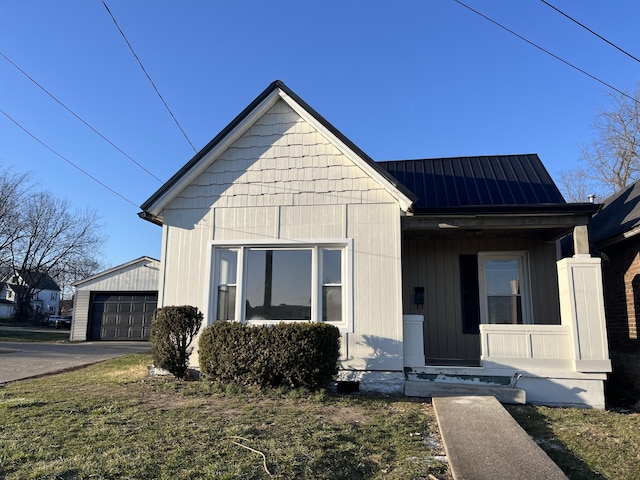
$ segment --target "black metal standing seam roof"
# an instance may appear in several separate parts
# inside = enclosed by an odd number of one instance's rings
[[[378,166],[385,170],[418,197],[413,210],[445,209],[455,207],[475,207],[557,205],[566,203],[562,195],[539,158],[536,154],[517,155],[485,156],[442,158],[377,162]]]

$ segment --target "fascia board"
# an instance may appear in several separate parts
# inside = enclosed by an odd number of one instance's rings
[[[232,144],[237,140],[263,115],[279,100],[278,91],[280,90],[275,90],[269,95],[252,111],[246,116],[222,139],[217,143],[196,163],[185,173],[181,177],[176,179],[172,186],[157,199],[146,211],[152,215],[159,217],[162,211],[182,190],[188,186],[202,173]]]
[[[327,138],[348,158],[361,168],[375,181],[380,185],[399,202],[401,210],[405,212],[409,211],[414,202],[393,185],[379,172],[357,154],[350,148],[339,138],[330,131],[319,121],[303,107],[284,91],[278,90],[279,96],[302,118]]]

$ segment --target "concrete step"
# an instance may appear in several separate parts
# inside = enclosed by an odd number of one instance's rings
[[[434,398],[433,404],[444,446],[454,480],[567,480],[563,472],[517,423],[495,398],[488,396],[471,396],[469,397],[450,397]]]
[[[494,396],[500,403],[511,404],[526,404],[526,392],[520,389],[497,385],[481,384],[457,383],[430,381],[413,381],[407,380],[405,383],[405,395],[411,397],[446,397],[469,396]]]

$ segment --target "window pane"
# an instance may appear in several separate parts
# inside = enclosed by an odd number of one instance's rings
[[[519,296],[495,296],[493,297],[488,297],[488,309],[489,323],[494,324],[523,324],[522,316],[521,299]]]
[[[494,260],[486,260],[485,264],[486,272],[486,289],[488,295],[510,295],[520,293],[519,264],[518,259]]]
[[[237,255],[237,251],[226,249],[219,249],[218,251],[219,259],[218,284],[223,285],[232,284],[236,284]]]
[[[342,320],[342,288],[339,286],[326,286],[322,288],[322,321],[338,322]]]
[[[246,307],[246,319],[287,320],[311,320],[311,272],[312,254],[311,250],[249,250],[247,254]]]
[[[323,277],[322,284],[341,284],[341,250],[332,250],[326,249],[322,251],[322,269]]]
[[[217,320],[231,320],[235,318],[235,310],[236,288],[235,286],[218,286],[217,309]]]

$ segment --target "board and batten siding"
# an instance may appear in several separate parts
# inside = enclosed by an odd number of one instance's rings
[[[159,282],[160,262],[148,257],[141,258],[106,271],[88,278],[76,284],[76,291],[74,299],[74,307],[71,336],[71,341],[83,341],[87,339],[90,312],[91,292],[140,292],[157,291]]]
[[[205,315],[205,325],[211,322],[208,301],[211,285],[211,241],[254,242],[336,239],[353,239],[353,291],[354,333],[344,333],[342,341],[342,367],[354,369],[378,369],[402,371],[402,357],[400,208],[396,199],[326,138],[305,121],[284,102],[280,100],[226,150],[189,186],[165,207],[162,257],[165,264],[165,277],[161,280],[160,305],[189,304],[197,306]],[[193,353],[190,364],[197,364],[197,352]]]
[[[484,237],[473,239],[438,236],[429,237],[407,236],[403,248],[403,309],[406,314],[424,314],[424,338],[427,363],[440,359],[478,365],[480,358],[480,339],[478,334],[463,333],[459,256],[463,254],[476,254],[482,251],[528,251],[531,298],[534,324],[560,325],[558,286],[555,252],[555,245],[534,237]],[[414,287],[425,287],[425,307],[420,308],[414,304]]]

